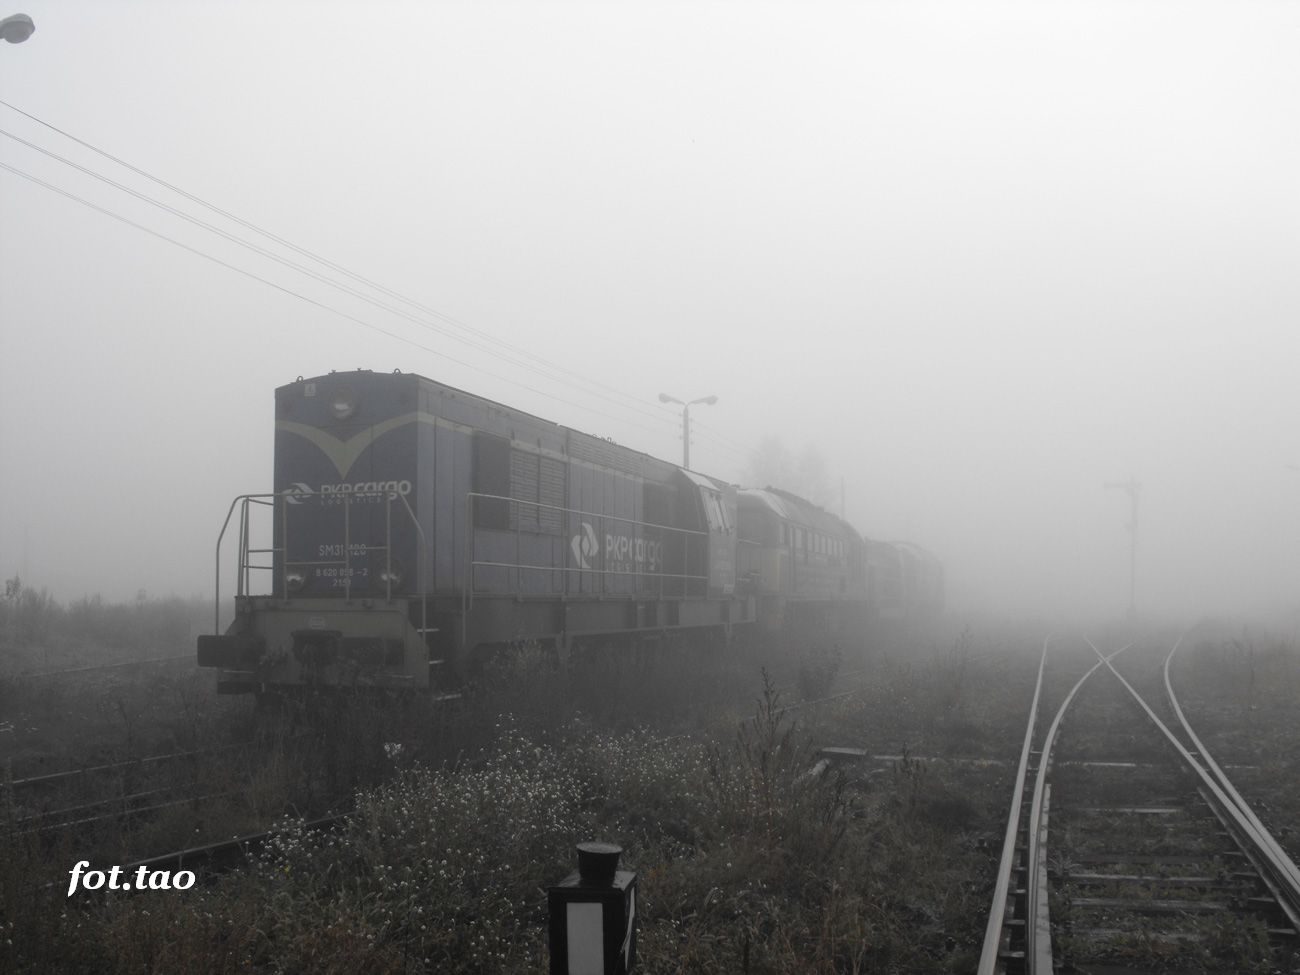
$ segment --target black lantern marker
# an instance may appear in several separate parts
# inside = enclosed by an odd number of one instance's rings
[[[632,971],[635,962],[636,872],[617,870],[622,847],[602,842],[585,842],[577,845],[579,870],[548,890],[550,975],[625,975]]]

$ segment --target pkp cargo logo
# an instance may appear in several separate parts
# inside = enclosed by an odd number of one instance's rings
[[[410,480],[399,480],[325,484],[315,488],[303,482],[295,482],[281,493],[288,504],[301,505],[314,496],[319,496],[322,504],[341,504],[353,499],[365,502],[381,502],[386,498],[390,500],[411,494],[412,486]]]
[[[583,531],[573,536],[571,540],[571,547],[580,568],[588,570],[593,569],[590,560],[598,554],[600,547],[599,539],[591,523],[583,522],[582,527]]]

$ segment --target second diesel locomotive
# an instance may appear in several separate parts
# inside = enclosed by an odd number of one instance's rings
[[[235,694],[309,684],[423,688],[453,681],[483,655],[515,640],[533,640],[555,648],[563,659],[575,645],[590,641],[665,639],[687,632],[729,639],[735,627],[839,629],[942,610],[942,571],[936,559],[913,547],[864,541],[848,523],[785,491],[743,489],[414,374],[359,371],[299,380],[276,390],[274,491],[237,498],[226,521],[237,526],[235,619],[224,634],[199,638],[199,665],[218,669],[218,690]],[[272,544],[259,548],[252,544],[258,510],[270,513]],[[252,594],[259,569],[270,574],[269,593]]]

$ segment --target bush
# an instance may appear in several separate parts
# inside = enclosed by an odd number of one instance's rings
[[[19,576],[5,581],[5,594],[0,600],[0,639],[7,650],[47,645],[60,613],[59,607],[45,589],[38,591],[23,586]]]

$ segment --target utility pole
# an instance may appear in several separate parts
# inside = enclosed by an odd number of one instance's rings
[[[683,444],[683,468],[689,470],[690,466],[689,448],[690,444],[690,406],[699,404],[714,405],[719,398],[713,395],[685,402],[661,392],[658,397],[661,403],[674,403],[682,406]]]
[[[1131,474],[1129,480],[1122,482],[1109,482],[1104,485],[1105,489],[1123,490],[1129,495],[1131,508],[1130,521],[1127,527],[1130,535],[1130,597],[1129,614],[1130,620],[1136,620],[1136,558],[1138,519],[1138,508],[1141,485]]]

